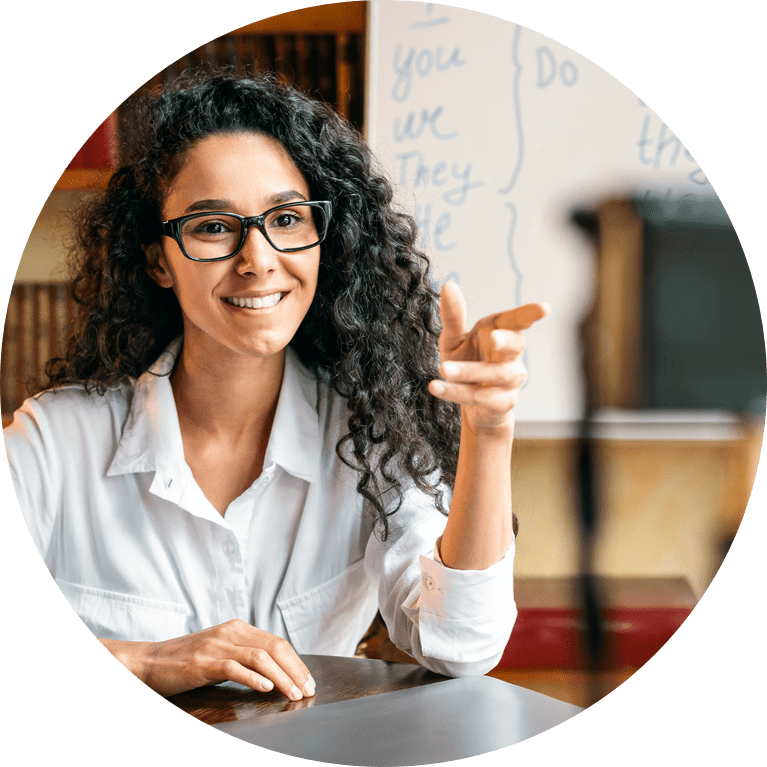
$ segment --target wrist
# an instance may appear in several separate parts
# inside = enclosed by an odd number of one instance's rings
[[[113,656],[135,676],[143,682],[151,686],[147,677],[147,671],[148,665],[146,661],[146,655],[151,643],[147,642],[138,642],[100,639],[100,641]]]
[[[471,409],[462,405],[462,425],[468,429],[474,437],[480,438],[484,441],[503,443],[512,443],[514,435],[515,420],[512,413],[505,413],[479,419],[472,416]]]

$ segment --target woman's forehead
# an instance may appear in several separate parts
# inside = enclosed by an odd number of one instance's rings
[[[175,215],[182,215],[177,210],[180,205],[183,209],[201,199],[228,200],[244,205],[264,203],[279,195],[294,191],[308,200],[309,185],[281,143],[270,136],[249,132],[213,134],[200,140],[189,149],[166,195],[164,207],[173,206]]]

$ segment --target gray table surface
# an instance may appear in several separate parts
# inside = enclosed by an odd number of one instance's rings
[[[292,756],[342,765],[363,765],[378,767],[430,764],[475,756],[514,744],[564,722],[582,710],[578,707],[491,677],[480,676],[450,679],[430,685],[255,718],[212,725],[220,730],[250,743]]]

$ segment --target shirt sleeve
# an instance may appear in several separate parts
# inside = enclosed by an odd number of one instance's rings
[[[384,543],[374,534],[369,541],[366,553],[366,566],[371,574],[379,578],[379,608],[388,628],[391,641],[430,670],[453,677],[484,674],[497,665],[508,641],[517,615],[513,592],[513,542],[503,559],[484,570],[459,570],[446,567],[440,560],[437,542],[445,528],[446,517],[435,508],[431,498],[415,490],[406,492],[401,508],[389,519],[393,531]]]
[[[52,534],[56,520],[57,506],[55,501],[59,470],[55,451],[51,451],[50,429],[43,409],[35,399],[28,399],[14,414],[13,421],[3,432],[11,476],[21,510],[38,551],[50,568],[49,551]]]

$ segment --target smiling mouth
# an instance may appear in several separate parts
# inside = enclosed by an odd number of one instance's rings
[[[276,305],[286,294],[278,292],[264,297],[249,297],[245,298],[231,297],[227,297],[223,299],[226,303],[239,308],[246,308],[257,309],[270,308]]]

